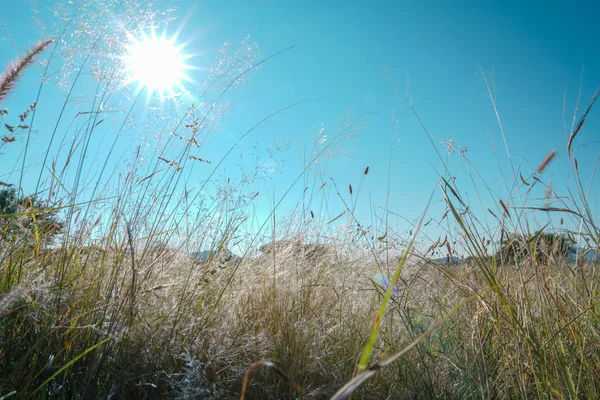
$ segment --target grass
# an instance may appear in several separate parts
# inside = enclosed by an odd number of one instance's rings
[[[495,224],[491,230],[466,201],[438,151],[444,170],[436,196],[442,196],[447,211],[437,222],[448,222],[445,239],[429,240],[420,233],[422,219],[405,238],[394,234],[394,227],[386,223],[377,229],[363,226],[354,212],[369,167],[365,167],[360,186],[347,188],[351,199],[343,214],[311,211],[331,200],[322,188],[336,182],[322,181],[313,164],[339,142],[354,136],[362,121],[347,115],[333,139],[317,150],[285,194],[300,180],[315,183],[303,193],[312,193],[285,222],[276,218],[280,202],[261,226],[251,208],[257,196],[249,182],[260,179],[255,170],[236,182],[215,177],[220,161],[199,189],[183,193],[184,172],[202,158],[193,153],[224,114],[221,97],[267,59],[243,58],[236,52],[234,58],[218,61],[203,94],[211,101],[182,110],[166,122],[146,163],[141,163],[139,146],[123,174],[109,171],[117,140],[104,160],[93,160],[101,166],[99,176],[86,176],[94,136],[103,124],[102,106],[112,94],[113,82],[100,81],[91,101],[72,118],[78,128],[65,128],[59,114],[53,132],[75,137],[65,156],[48,151],[44,157],[53,160],[40,174],[35,192],[52,212],[59,211],[65,225],[59,237],[38,228],[41,210],[25,207],[2,217],[0,261],[0,398],[164,398],[197,399],[248,398],[368,398],[600,398],[600,295],[597,262],[570,263],[544,242],[554,230],[534,223],[536,214],[556,214],[568,220],[560,233],[587,243],[587,249],[599,250],[600,233],[579,175],[580,169],[572,146],[598,96],[594,96],[571,132],[567,150],[576,178],[576,188],[560,198],[541,178],[557,152],[550,152],[533,175],[525,177],[512,165],[511,198],[497,198],[474,167],[472,175],[497,202],[489,212]],[[10,129],[2,146],[14,145],[15,133],[31,133],[32,120],[43,105],[39,96],[20,121],[19,132]],[[10,68],[0,86],[17,90],[19,73],[51,42],[43,42],[25,56],[22,69]],[[454,254],[461,245],[469,260],[453,266],[430,261],[432,254]],[[543,207],[530,198],[534,187],[545,187],[548,199],[560,204]],[[118,116],[119,133],[123,133],[135,114],[135,101]],[[518,244],[518,257],[504,257],[501,248],[507,238]],[[190,255],[199,248],[213,250],[208,260],[199,261]],[[371,279],[378,271],[390,277],[386,288]],[[235,245],[241,250],[239,260],[228,257],[225,250]],[[210,198],[204,190],[208,181],[219,187]],[[412,110],[437,150],[417,112]],[[114,76],[110,67],[99,76]],[[70,105],[74,85],[64,103]]]

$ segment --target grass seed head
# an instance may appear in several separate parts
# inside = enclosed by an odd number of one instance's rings
[[[555,157],[556,155],[556,150],[554,149],[548,153],[539,165],[537,169],[537,173],[540,174],[545,170]]]
[[[47,40],[39,43],[33,48],[22,58],[10,65],[4,72],[0,78],[0,102],[4,100],[4,99],[13,88],[25,68],[31,64],[36,56],[42,52],[53,40]]]

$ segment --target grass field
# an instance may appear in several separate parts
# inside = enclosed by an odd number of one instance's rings
[[[112,86],[97,89],[83,122],[79,144],[72,146],[66,159],[47,152],[48,167],[39,178],[34,198],[16,191],[0,209],[0,398],[114,399],[335,398],[379,399],[478,398],[600,398],[600,278],[597,264],[588,254],[598,254],[600,231],[579,173],[581,167],[572,148],[598,95],[575,120],[566,151],[573,169],[574,186],[561,191],[545,184],[542,175],[557,153],[551,152],[528,177],[512,166],[511,198],[499,199],[475,171],[470,178],[496,199],[487,216],[494,227],[491,231],[464,198],[448,169],[440,178],[435,197],[443,199],[447,212],[437,220],[446,232],[433,240],[420,234],[429,211],[403,235],[394,233],[395,226],[367,228],[355,217],[351,203],[338,221],[300,207],[284,220],[274,218],[277,206],[260,230],[247,226],[255,221],[252,205],[256,197],[243,180],[235,183],[214,179],[220,187],[211,199],[181,193],[180,172],[192,159],[190,148],[222,113],[218,100],[263,60],[244,60],[238,72],[220,71],[215,78],[229,83],[218,85],[214,105],[194,106],[181,113],[164,132],[169,141],[156,148],[150,161],[141,165],[134,156],[119,183],[107,189],[102,175],[113,150],[97,162],[100,173],[87,180],[83,163],[95,128],[100,124],[102,101]],[[52,41],[42,42],[8,68],[0,79],[0,107],[34,59],[56,52]],[[34,98],[23,119],[5,112],[2,149],[28,150],[12,139],[30,132],[31,119],[42,105]],[[362,121],[349,118],[330,142],[350,137]],[[543,187],[551,207],[541,205],[530,197],[533,187]],[[458,247],[466,257],[459,263],[441,264],[432,258],[454,257]],[[560,223],[538,227],[534,215],[553,215]],[[319,178],[310,167],[327,149],[315,154],[300,176]],[[121,129],[133,120],[133,107],[121,116]],[[211,249],[210,257],[200,260],[191,255],[199,249]],[[592,252],[573,261],[572,247]],[[62,124],[55,140],[74,134]],[[317,179],[308,192],[318,193],[325,183]],[[6,194],[20,182],[2,182]],[[175,158],[166,152],[177,144],[180,150]],[[235,242],[237,258],[226,252]]]

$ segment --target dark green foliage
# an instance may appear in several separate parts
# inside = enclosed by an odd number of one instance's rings
[[[539,231],[532,235],[526,235],[518,233],[507,235],[503,241],[502,246],[497,256],[505,262],[518,263],[523,261],[532,259],[537,262],[546,263],[550,261],[556,261],[568,259],[575,251],[575,244],[567,235]]]
[[[17,190],[13,188],[0,189],[0,239],[4,241],[9,241],[19,239],[27,241],[42,241],[46,243],[51,243],[53,239],[63,231],[64,224],[57,216],[59,210],[50,206],[45,202],[34,195],[23,197],[19,197]]]

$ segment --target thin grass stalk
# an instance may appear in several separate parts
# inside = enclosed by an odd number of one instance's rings
[[[308,170],[329,148],[335,142],[344,134],[346,130],[350,129],[354,123],[350,123],[349,126],[346,126],[323,147],[320,152],[315,155],[307,166],[300,173],[290,185],[265,219],[262,225],[258,229],[252,240],[248,245],[248,248],[241,258],[244,259],[252,246],[278,209],[280,205],[296,184],[304,175]],[[239,263],[232,271],[225,284],[220,291],[214,304],[198,331],[193,337],[194,342],[198,336],[209,321],[226,290],[231,283],[240,265]]]
[[[355,390],[376,374],[380,370],[388,366],[407,353],[416,346],[424,339],[440,328],[443,324],[447,320],[465,305],[481,296],[485,292],[492,288],[487,288],[482,291],[472,295],[458,304],[447,314],[436,322],[427,330],[400,351],[387,358],[386,359],[364,369],[356,375],[336,392],[331,398],[331,400],[343,400],[349,398]]]
[[[69,369],[72,365],[92,351],[106,343],[113,340],[117,336],[111,336],[89,347],[84,351],[80,354],[72,359],[59,369],[55,372],[33,391],[29,397],[30,398],[36,394],[50,383],[53,379]]]
[[[360,374],[368,365],[375,343],[379,330],[382,321],[388,304],[392,296],[394,288],[398,281],[401,273],[411,251],[420,230],[433,196],[433,192],[432,192],[424,211],[422,214],[413,236],[407,247],[389,284],[374,322],[371,334],[367,343],[362,353],[357,369],[357,373]]]
[[[247,68],[232,80],[223,90],[207,111],[199,123],[201,127],[205,121],[209,116],[211,112],[220,102],[223,97],[237,81],[241,79],[248,73],[261,65],[274,58],[294,48],[296,46],[291,46],[263,59]],[[184,167],[190,158],[187,157],[192,144],[192,143],[188,142],[183,150],[179,159],[181,167]],[[197,196],[201,193],[205,186],[209,181],[211,176],[215,173],[217,169],[224,160],[223,157],[219,164],[214,167],[213,171],[205,181],[199,190]],[[178,121],[178,123],[173,131],[176,132],[183,125],[185,116]],[[168,219],[170,219],[182,200],[180,200],[169,215]],[[179,175],[171,192],[171,197],[174,192],[180,179]],[[160,208],[157,217],[163,215],[166,211],[166,205],[161,211]],[[226,153],[225,157],[230,153],[237,144],[237,141],[231,149]],[[253,127],[250,131],[246,132],[245,136],[255,129]],[[284,111],[280,110],[274,114]],[[195,196],[192,200],[192,202],[195,200]],[[285,108],[293,107],[293,105]],[[168,140],[172,140],[171,136]]]
[[[301,395],[303,394],[302,388],[287,374],[280,368],[273,363],[269,361],[259,361],[261,362],[256,362],[250,365],[245,373],[240,396],[240,400],[245,400],[251,372],[259,366],[263,366],[268,368],[272,370],[286,382],[287,384]]]

